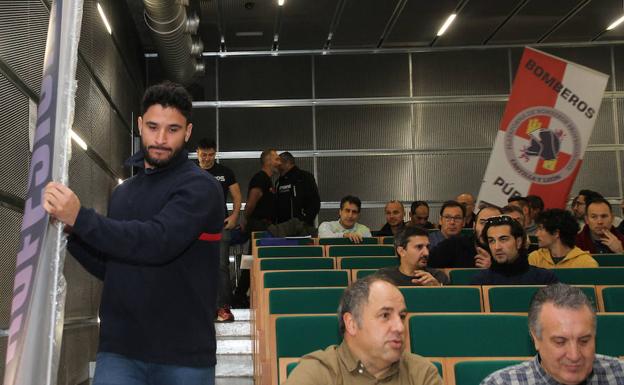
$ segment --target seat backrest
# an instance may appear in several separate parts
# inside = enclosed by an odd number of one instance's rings
[[[282,357],[300,357],[311,352],[321,349],[324,349],[330,345],[340,343],[342,339],[338,327],[338,319],[336,315],[309,315],[305,316],[278,316],[275,321],[276,353],[278,359]]]
[[[344,270],[305,270],[301,271],[270,271],[264,272],[264,288],[276,288],[299,287],[344,287],[349,285],[348,271]]]
[[[376,269],[386,267],[396,266],[399,265],[399,260],[395,257],[339,257],[338,268],[345,269]]]
[[[483,286],[484,298],[487,298],[485,312],[528,312],[530,303],[536,291],[542,286],[533,285],[529,286]],[[593,286],[580,286],[581,289],[589,299],[597,306],[596,294]]]
[[[621,332],[624,325],[624,313],[598,313],[597,318],[596,345],[596,353],[619,357],[620,356],[624,356],[624,333]]]
[[[479,286],[458,287],[445,286],[447,287],[399,287],[405,299],[408,312],[476,312],[478,313],[482,311],[481,294],[481,290]]]
[[[336,257],[355,256],[394,256],[395,254],[393,246],[389,245],[335,245],[333,246],[328,246],[328,256]]]
[[[600,267],[624,267],[624,254],[592,254],[592,256],[598,263]]]
[[[354,273],[353,280],[355,280],[363,278],[369,275],[371,275],[377,272],[379,270],[375,269],[354,269],[353,272]]]
[[[412,353],[433,357],[481,357],[504,356],[525,357],[534,355],[535,351],[529,335],[526,315],[506,314],[417,314],[409,316],[409,326],[411,349]]]
[[[268,258],[259,260],[260,271],[271,270],[309,270],[328,269],[330,270],[334,268],[334,262],[332,258],[318,257],[303,257],[301,258],[295,257],[289,258]]]
[[[624,284],[624,267],[600,267],[596,268],[564,268],[552,269],[560,281],[568,284],[585,285],[620,285]]]
[[[340,237],[338,238],[319,238],[319,245],[356,245],[348,238]],[[374,237],[365,237],[360,244],[365,245],[373,245],[378,244],[378,239]]]
[[[256,246],[287,246],[308,245],[313,245],[315,241],[311,238],[261,238],[255,240]]]
[[[453,368],[455,380],[455,385],[479,385],[483,379],[484,379],[490,374],[500,369],[524,362],[520,360],[472,360],[468,361],[456,362]]]
[[[308,246],[262,246],[258,247],[257,252],[258,258],[283,257],[323,257],[323,246],[318,246],[310,245]]]
[[[483,269],[471,268],[454,268],[448,270],[449,274],[450,281],[452,285],[470,285],[474,276]]]
[[[603,287],[601,293],[604,307],[604,311],[609,312],[624,312],[624,286],[620,286],[616,287]]]
[[[385,238],[384,236],[381,243],[384,245],[394,245],[394,237],[392,236],[386,236]]]
[[[269,293],[269,314],[312,314],[335,313],[345,288],[289,288],[287,289],[271,289]]]

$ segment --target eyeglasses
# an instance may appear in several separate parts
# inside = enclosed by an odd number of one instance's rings
[[[463,221],[464,218],[460,216],[449,216],[445,215],[441,217],[444,219],[444,220],[449,222],[454,221],[456,222]]]
[[[501,216],[497,216],[491,217],[486,220],[486,224],[495,225],[511,224],[512,223],[517,222],[516,220],[511,217],[507,215],[499,215]]]

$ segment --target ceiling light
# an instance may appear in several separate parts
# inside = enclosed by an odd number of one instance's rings
[[[621,16],[620,18],[615,21],[607,27],[607,30],[611,30],[614,29],[621,24],[624,20],[624,16]]]
[[[85,141],[77,135],[74,131],[70,129],[70,133],[71,139],[73,139],[83,150],[87,151],[88,146],[87,145]]]
[[[455,19],[457,15],[455,14],[451,14],[446,20],[438,32],[437,31],[437,36],[442,36]]]
[[[98,2],[97,4],[97,8],[99,13],[106,28],[110,35],[111,33],[112,35],[112,30],[110,25],[104,12],[100,4]]]
[[[278,6],[283,6],[285,1],[286,0],[278,0]]]

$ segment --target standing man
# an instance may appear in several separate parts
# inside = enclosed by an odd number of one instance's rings
[[[232,290],[230,275],[229,246],[231,237],[230,232],[237,224],[241,206],[241,196],[240,187],[236,180],[234,173],[227,167],[215,162],[216,156],[216,144],[214,140],[210,140],[204,139],[200,140],[197,149],[197,154],[200,167],[214,176],[221,185],[224,197],[224,210],[226,217],[224,220],[224,227],[220,244],[220,282],[217,300],[217,308],[216,322],[234,322],[234,317],[231,312]],[[233,210],[229,217],[226,203],[228,191],[231,194],[233,203]]]
[[[403,204],[397,200],[392,200],[387,203],[384,209],[386,219],[386,223],[377,233],[378,236],[394,236],[405,227],[404,217],[405,213]]]
[[[213,385],[215,380],[216,348],[214,321],[216,303],[220,241],[224,215],[222,191],[217,181],[190,161],[184,147],[192,132],[191,115],[192,105],[190,95],[182,86],[169,82],[148,87],[142,100],[142,115],[138,119],[138,127],[141,137],[141,150],[129,159],[129,164],[139,169],[138,173],[117,187],[111,196],[107,217],[81,206],[79,198],[66,186],[53,182],[47,186],[43,197],[45,210],[71,230],[67,249],[91,274],[104,281],[100,310],[100,337],[94,385],[158,385],[187,383]]]
[[[581,232],[576,235],[576,244],[579,248],[592,254],[601,253],[624,253],[624,235],[619,232],[613,225],[613,216],[611,204],[605,198],[594,198],[586,203],[585,220],[586,224]]]
[[[245,229],[249,234],[255,231],[262,231],[267,230],[268,226],[275,221],[275,189],[273,185],[272,177],[277,174],[280,163],[280,159],[275,149],[267,149],[262,152],[260,158],[261,170],[256,173],[249,182],[246,206],[244,211],[246,220]]]
[[[278,167],[280,174],[276,187],[277,199],[276,205],[277,213],[276,217],[278,226],[269,228],[273,235],[282,236],[293,236],[316,235],[314,223],[320,209],[320,197],[315,179],[312,174],[297,167],[294,156],[289,152],[284,152],[279,155],[281,161]]]

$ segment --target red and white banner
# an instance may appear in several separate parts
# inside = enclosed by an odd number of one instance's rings
[[[582,163],[584,153],[596,121],[604,92],[608,79],[607,75],[531,48],[525,48],[513,85],[511,94],[500,126],[479,193],[477,207],[483,202],[501,207],[507,204],[507,198],[514,196],[539,195],[544,200],[546,208],[564,208],[566,201]]]

